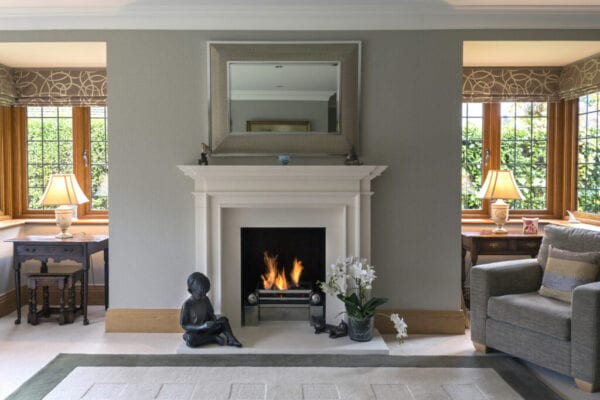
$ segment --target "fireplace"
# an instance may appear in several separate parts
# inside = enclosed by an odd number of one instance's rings
[[[370,223],[371,195],[371,181],[385,170],[386,166],[341,166],[335,165],[317,166],[299,165],[277,166],[190,165],[178,167],[188,176],[194,180],[195,217],[195,247],[196,261],[195,270],[205,273],[212,281],[210,295],[216,313],[227,315],[232,325],[238,328],[242,322],[243,303],[241,269],[241,229],[247,227],[323,227],[325,231],[325,265],[331,265],[339,256],[356,255],[370,258],[371,227]],[[326,323],[337,324],[345,305],[332,295],[326,295]],[[265,249],[261,249],[258,256],[263,265],[263,253]],[[277,254],[276,250],[270,250],[271,254]],[[308,265],[308,261],[302,260],[304,265]]]
[[[242,325],[257,325],[265,321],[309,321],[312,317],[325,318],[325,297],[318,287],[316,282],[325,280],[326,229],[322,227],[258,227],[256,228],[241,228],[241,279]]]

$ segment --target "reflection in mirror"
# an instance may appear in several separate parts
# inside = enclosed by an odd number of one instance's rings
[[[282,62],[236,62],[228,62],[229,92],[230,132],[238,134],[250,132],[271,133],[308,132],[316,134],[339,133],[339,108],[338,103],[340,87],[340,63],[335,61],[301,62],[288,61]]]

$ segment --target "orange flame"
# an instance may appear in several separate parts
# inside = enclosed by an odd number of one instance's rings
[[[288,284],[287,280],[285,276],[285,267],[284,269],[278,273],[278,274],[275,280],[275,287],[279,290],[287,290],[288,288]]]
[[[278,274],[277,267],[277,260],[278,256],[270,256],[266,250],[264,253],[264,261],[266,268],[266,276],[261,274],[261,278],[263,282],[263,287],[268,290],[272,288],[276,280]]]
[[[299,287],[300,278],[302,271],[304,268],[301,261],[294,257],[293,268],[290,275],[295,287]]]
[[[275,288],[279,290],[289,290],[289,284],[286,278],[285,271],[285,267],[280,271],[278,271],[277,256],[271,256],[266,250],[264,253],[264,261],[266,269],[265,274],[261,274],[261,278],[263,283],[263,288],[269,290]],[[301,261],[296,258],[295,257],[291,274],[291,279],[295,287],[299,286],[301,272],[304,268]]]

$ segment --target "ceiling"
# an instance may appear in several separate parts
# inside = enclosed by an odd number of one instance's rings
[[[496,67],[527,66],[533,67],[540,66],[548,67],[555,66],[563,66],[595,54],[600,53],[600,41],[469,41],[463,43],[463,66],[469,67],[478,66]]]
[[[600,28],[600,0],[358,0],[132,0],[0,0],[0,30],[87,29],[193,29],[275,30],[405,29],[435,29],[554,28],[559,29]]]
[[[0,63],[14,68],[49,68],[56,67],[79,68],[102,68],[106,67],[106,43],[100,42],[32,42],[24,43],[20,42],[4,43],[0,42]]]
[[[541,66],[546,67],[563,66],[590,56],[600,53],[600,41],[466,41],[463,46],[463,65],[469,67],[480,66],[489,67],[528,66],[532,67]],[[79,68],[105,68],[107,64],[106,57],[106,43],[102,42],[0,42],[0,63],[14,68],[51,68],[56,67]],[[264,75],[264,71],[255,71],[248,66],[244,73],[260,74]],[[246,82],[257,82],[262,81],[257,74],[251,79],[242,79]],[[284,75],[294,68],[289,68],[278,70],[278,74]],[[285,86],[292,87],[293,83],[287,78],[281,78],[286,82]],[[241,87],[236,87],[235,90],[254,90],[257,88]],[[330,76],[321,71],[317,76]],[[321,87],[328,86],[321,82],[316,86]],[[326,66],[313,66],[313,68],[326,68]],[[328,80],[335,83],[335,77]]]

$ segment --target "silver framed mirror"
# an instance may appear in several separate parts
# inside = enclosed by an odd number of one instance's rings
[[[361,44],[358,40],[339,42],[208,42],[208,53],[210,124],[210,139],[212,154],[217,155],[269,155],[278,154],[301,155],[341,155],[358,148]]]

